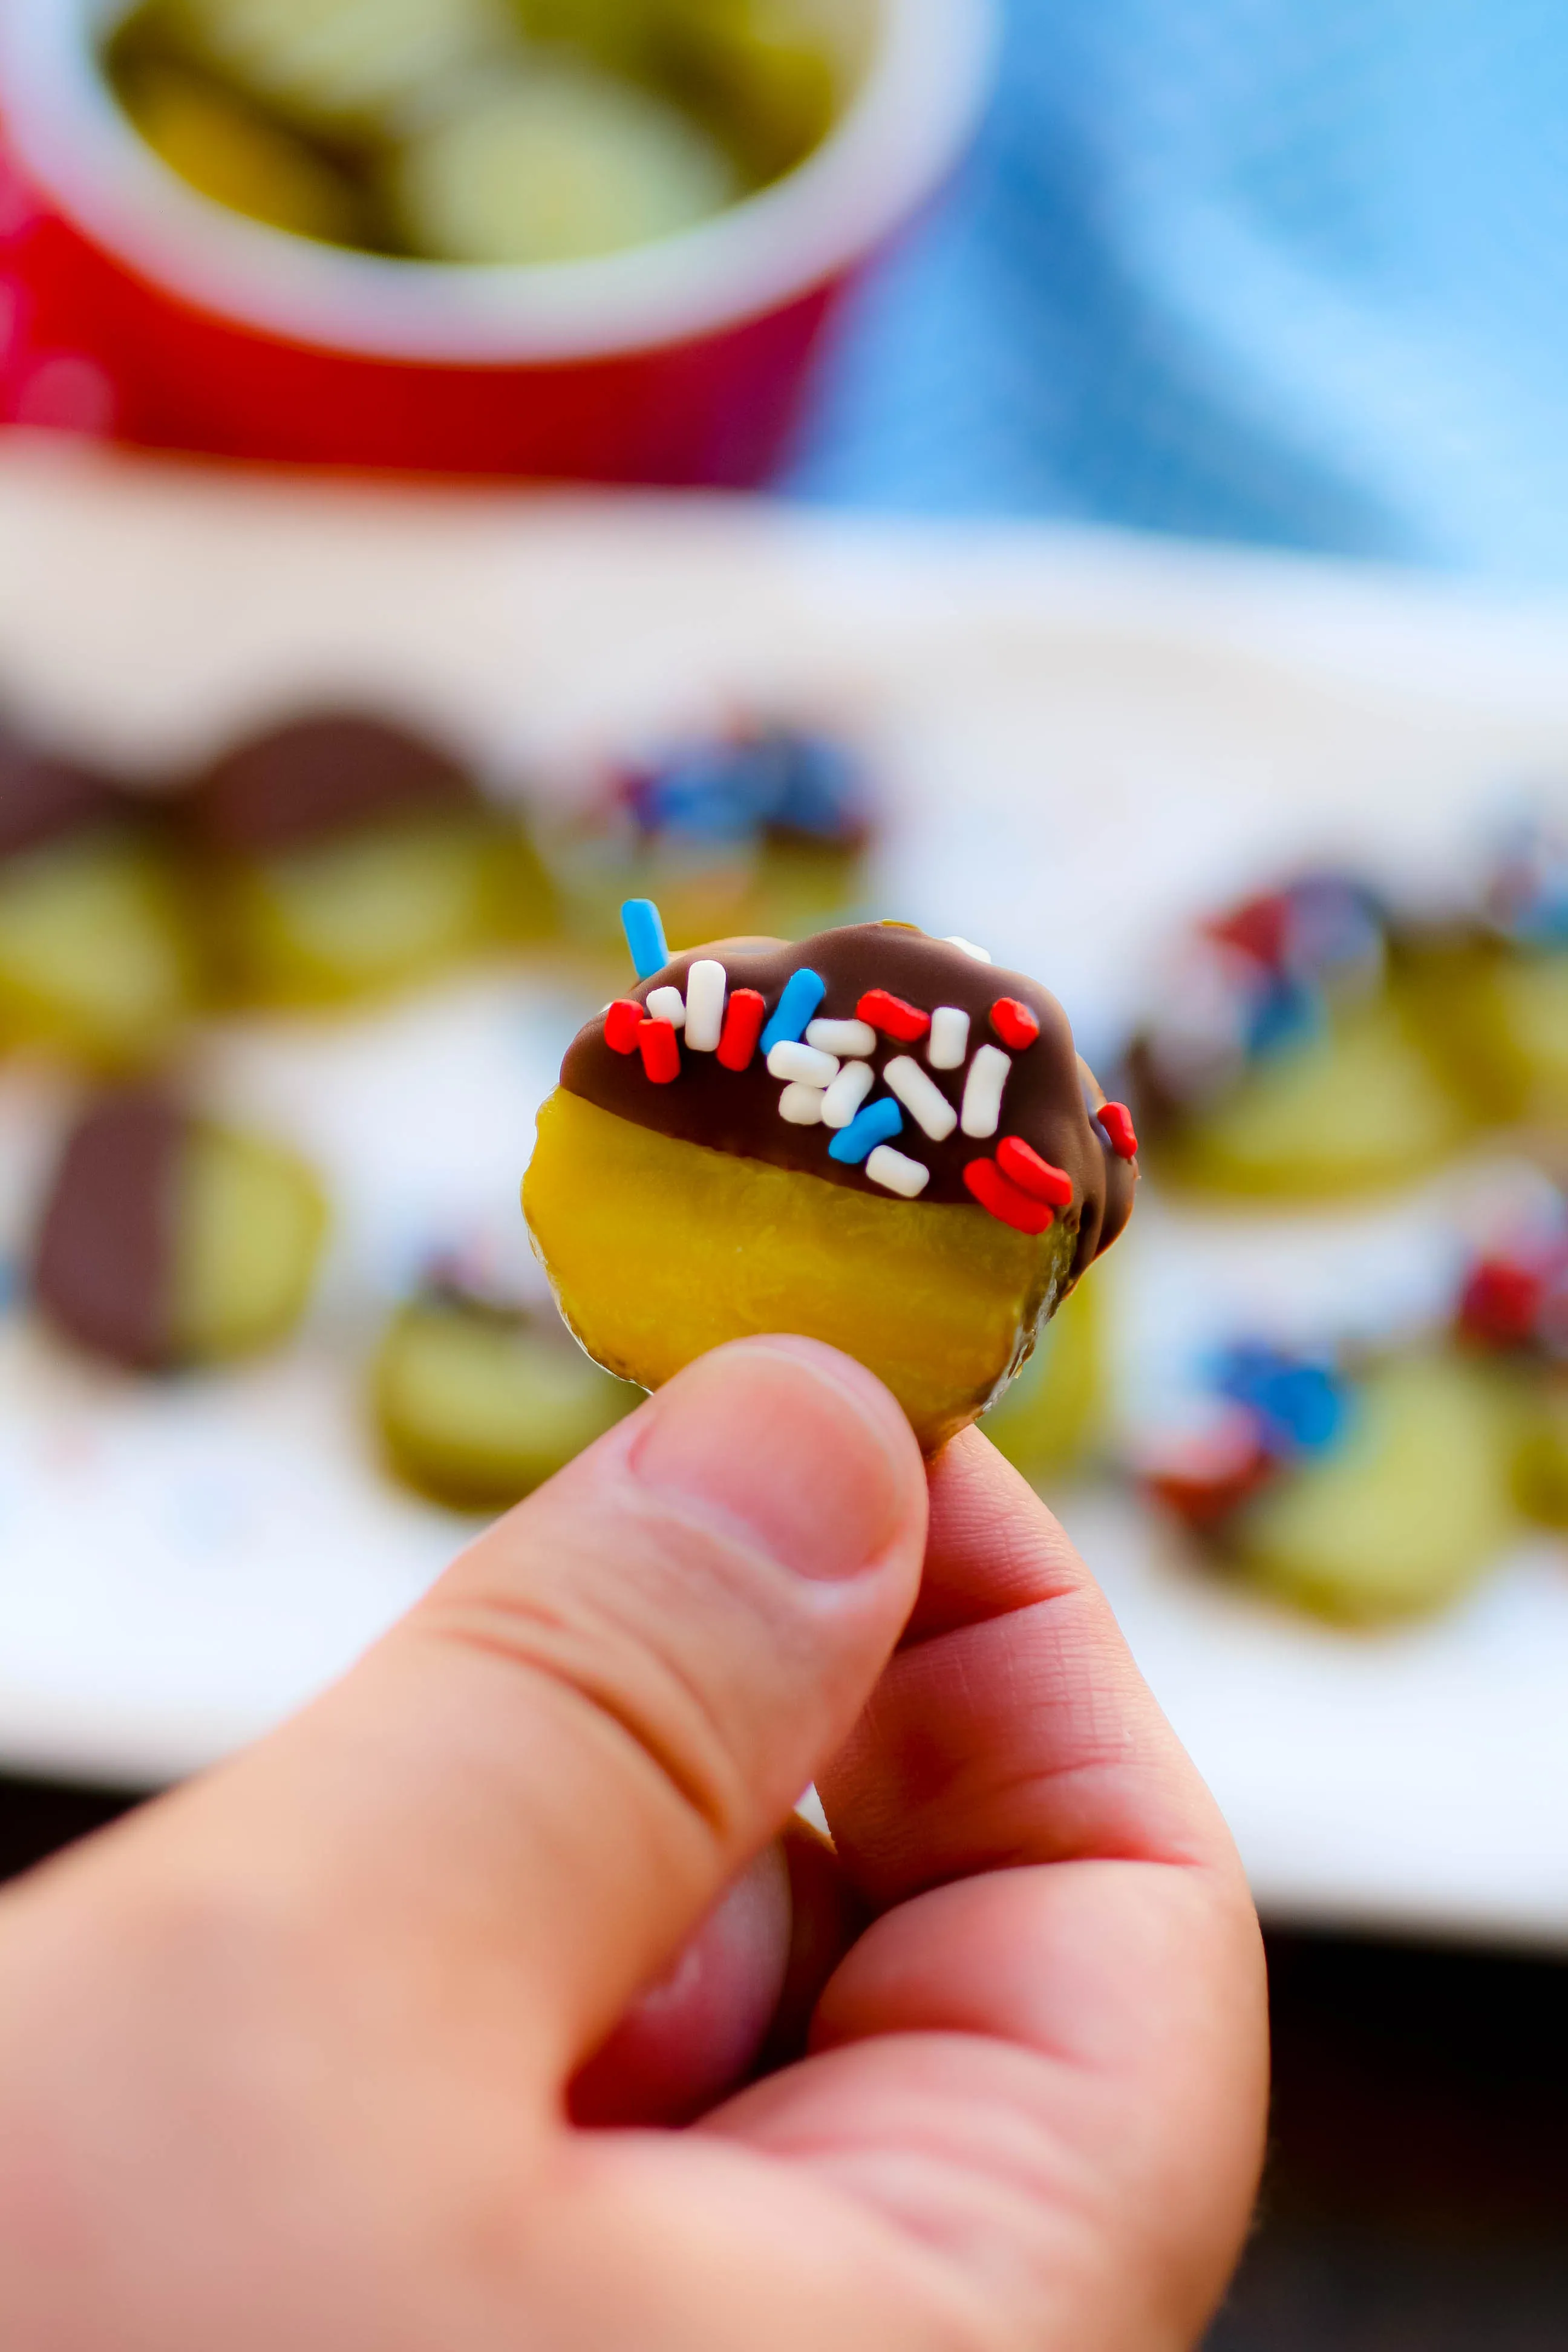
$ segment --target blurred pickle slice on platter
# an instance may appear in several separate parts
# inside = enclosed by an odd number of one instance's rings
[[[28,1045],[54,1050],[109,1071],[136,1063],[156,1051],[195,1004],[197,992],[196,961],[185,910],[167,862],[132,833],[110,827],[51,841],[0,864],[0,1045]]]
[[[260,1137],[197,1120],[191,1125],[177,1173],[171,1307],[172,1346],[177,1361],[215,1363],[257,1353],[284,1338],[305,1311],[328,1223],[327,1203],[312,1171],[296,1154]]]
[[[1397,1183],[1436,1163],[1463,1139],[1470,1124],[1466,1110],[1417,1044],[1396,1001],[1382,996],[1335,1018],[1321,1038],[1257,1063],[1229,1095],[1191,1118],[1163,1146],[1162,1162],[1177,1181],[1216,1191],[1305,1201]]]
[[[721,211],[742,193],[739,176],[722,148],[690,119],[650,91],[553,57],[551,61],[481,79],[404,142],[387,167],[389,207],[411,249],[427,257],[490,264],[537,264],[574,260],[609,253],[679,232]]]
[[[1436,1353],[1389,1360],[1358,1381],[1355,1416],[1342,1444],[1300,1463],[1239,1512],[1227,1535],[1226,1549],[1254,1582],[1337,1621],[1370,1622],[1432,1610],[1458,1597],[1486,1571],[1517,1532],[1506,1406],[1499,1385],[1487,1372],[1454,1354]]]
[[[984,1415],[979,1426],[1003,1454],[1032,1483],[1061,1477],[1086,1467],[1102,1431],[1106,1407],[1106,1348],[1100,1297],[1092,1273],[1084,1276],[1038,1335],[1032,1355],[999,1402]]]
[[[464,1510],[501,1510],[529,1494],[644,1400],[642,1391],[605,1372],[584,1354],[550,1310],[539,1316],[441,1291],[432,1291],[400,1309],[383,1341],[374,1373],[374,1410],[389,1463],[405,1482],[433,1499]]]

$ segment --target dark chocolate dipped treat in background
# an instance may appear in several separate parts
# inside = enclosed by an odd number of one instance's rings
[[[326,1206],[312,1171],[295,1155],[268,1140],[203,1121],[161,1088],[144,1087],[109,1092],[88,1108],[66,1143],[46,1202],[34,1255],[32,1294],[37,1311],[60,1334],[90,1353],[134,1371],[163,1372],[254,1354],[286,1336],[307,1304],[326,1229]]]
[[[553,925],[552,895],[521,816],[492,808],[453,756],[408,728],[348,711],[308,716],[252,739],[224,755],[192,789],[190,816],[194,837],[209,870],[214,947],[230,992],[243,1001],[283,1004],[329,1003],[395,989],[488,949],[545,935]]]
[[[636,901],[626,910],[638,985],[578,1034],[542,1113],[523,1199],[531,1234],[569,1325],[606,1369],[652,1388],[705,1349],[748,1332],[787,1330],[819,1337],[860,1358],[893,1388],[929,1451],[986,1409],[1026,1360],[1040,1326],[1131,1213],[1137,1143],[1124,1106],[1109,1104],[1078,1055],[1063,1009],[1032,979],[994,968],[981,950],[894,923],[849,926],[799,944],[741,939],[668,960],[656,909]]]
[[[111,1071],[142,1062],[159,1049],[197,999],[197,969],[193,935],[164,826],[103,775],[32,745],[0,721],[0,1048],[34,1047]]]

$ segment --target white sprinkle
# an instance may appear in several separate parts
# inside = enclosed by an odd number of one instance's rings
[[[957,1124],[957,1114],[930,1076],[911,1057],[900,1055],[887,1064],[883,1075],[889,1088],[908,1109],[928,1137],[940,1143],[952,1134]]]
[[[785,1087],[779,1099],[779,1114],[787,1123],[803,1127],[823,1124],[826,1093],[822,1088],[795,1081]]]
[[[953,946],[979,963],[989,965],[993,962],[993,957],[988,950],[960,936],[953,935],[947,938],[943,942]]]
[[[878,1034],[869,1024],[858,1020],[818,1019],[813,1021],[806,1029],[805,1039],[811,1046],[844,1058],[868,1056],[875,1053],[878,1044]]]
[[[957,1008],[943,1005],[933,1012],[928,1053],[931,1067],[942,1070],[954,1070],[962,1067],[967,1055],[971,1022],[969,1013]]]
[[[1008,1054],[989,1044],[982,1045],[973,1055],[964,1090],[961,1125],[964,1136],[976,1139],[990,1138],[999,1126],[1003,1097],[1012,1065]]]
[[[866,1174],[873,1182],[905,1198],[913,1199],[924,1190],[930,1179],[930,1169],[885,1144],[874,1148],[866,1162]]]
[[[875,1072],[866,1061],[852,1061],[843,1068],[826,1090],[824,1109],[824,1124],[832,1129],[842,1129],[849,1125],[871,1091],[875,1082]]]
[[[727,977],[725,967],[718,961],[705,959],[692,962],[687,973],[686,1013],[686,1045],[690,1051],[715,1052],[721,1037],[725,1005]]]
[[[666,1021],[679,1031],[685,1026],[687,1016],[686,1003],[679,989],[673,985],[667,985],[652,992],[646,1002],[649,1018]]]
[[[838,1074],[839,1063],[836,1056],[802,1043],[785,1041],[773,1045],[767,1057],[767,1067],[773,1077],[825,1089]]]

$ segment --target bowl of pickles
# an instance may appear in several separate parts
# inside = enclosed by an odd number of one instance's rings
[[[129,441],[296,461],[670,483],[744,484],[763,478],[783,446],[823,326],[846,283],[934,189],[960,150],[984,91],[994,32],[992,0],[32,0],[0,13],[0,119],[27,201],[11,266],[23,282],[27,343],[41,364],[73,359],[102,377],[109,427]]]

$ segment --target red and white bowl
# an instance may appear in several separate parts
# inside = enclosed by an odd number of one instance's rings
[[[839,0],[836,14],[860,57],[854,96],[824,145],[783,181],[687,232],[623,254],[549,267],[462,267],[404,261],[311,244],[237,215],[201,196],[162,164],[121,115],[97,66],[97,44],[128,0],[0,0],[0,419],[109,435],[139,444],[291,462],[673,484],[747,485],[767,473],[794,419],[814,348],[837,299],[871,256],[933,193],[964,144],[986,90],[994,38],[994,0]]]

